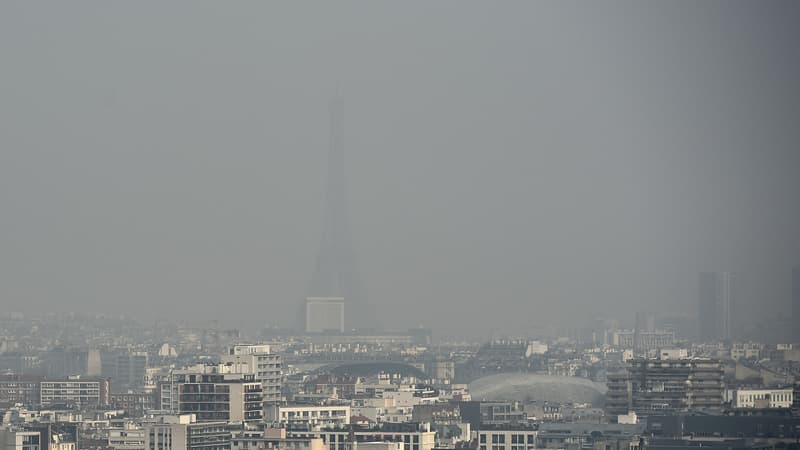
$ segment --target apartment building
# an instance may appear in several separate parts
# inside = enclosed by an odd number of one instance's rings
[[[168,415],[155,417],[155,422],[146,424],[145,443],[145,450],[230,450],[230,432],[227,422],[198,422],[194,414],[183,414],[179,415]]]
[[[39,404],[43,406],[58,404],[62,404],[73,405],[81,407],[90,407],[109,406],[111,384],[109,379],[85,379],[77,377],[72,377],[68,379],[56,380],[44,380],[39,382]]]
[[[233,364],[246,365],[248,372],[255,374],[255,379],[261,383],[263,400],[265,405],[277,403],[281,401],[281,393],[282,365],[281,356],[270,352],[270,346],[266,344],[238,344],[229,348],[229,352],[221,357],[222,364]]]
[[[627,414],[630,410],[643,417],[652,414],[693,410],[718,410],[722,408],[724,397],[723,370],[719,360],[705,359],[638,359],[629,360],[625,371],[608,375],[606,403],[607,414],[614,416]]]

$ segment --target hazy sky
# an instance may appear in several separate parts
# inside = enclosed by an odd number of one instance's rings
[[[800,2],[636,2],[437,1],[401,2],[1,2],[0,7],[0,310],[94,310],[150,318],[183,314],[194,320],[220,318],[231,324],[286,323],[307,291],[320,234],[328,145],[328,102],[339,85],[345,97],[345,138],[350,220],[364,291],[389,328],[423,325],[452,330],[524,329],[529,323],[562,322],[572,312],[582,319],[598,315],[632,318],[635,310],[695,312],[698,270],[742,271],[749,312],[775,316],[789,301],[791,266],[800,260]]]

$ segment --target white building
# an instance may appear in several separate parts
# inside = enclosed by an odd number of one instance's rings
[[[337,332],[342,333],[345,329],[345,303],[344,298],[338,297],[311,297],[306,298],[305,309],[305,331],[308,333]]]
[[[107,379],[82,379],[78,377],[61,380],[51,380],[41,381],[39,385],[39,404],[45,406],[62,403],[83,406],[106,406],[109,404],[110,392],[110,381]]]
[[[791,408],[793,401],[793,392],[792,388],[786,388],[784,389],[738,389],[735,394],[735,407],[740,408]]]
[[[119,428],[110,428],[108,431],[108,447],[117,450],[145,450],[146,430],[136,424],[128,422]]]
[[[303,405],[273,405],[266,408],[267,415],[264,420],[274,422],[283,426],[287,426],[308,429],[317,429],[329,427],[341,427],[350,423],[351,410],[350,406],[333,405],[329,406]]]
[[[362,445],[375,442],[392,443],[402,443],[401,450],[432,450],[436,444],[435,440],[436,432],[432,431],[428,423],[419,424],[413,423],[386,423],[372,428],[351,430],[344,429],[338,430],[328,429],[320,431],[319,435],[327,445],[329,450],[340,450],[363,449]]]
[[[221,362],[226,363],[236,364],[242,367],[245,365],[247,371],[255,375],[256,380],[260,382],[262,386],[262,394],[264,403],[269,404],[281,402],[282,363],[280,355],[272,353],[269,345],[265,344],[250,345],[248,344],[238,344],[231,347],[226,355],[222,355]]]

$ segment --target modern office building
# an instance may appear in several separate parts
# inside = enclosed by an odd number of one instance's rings
[[[723,407],[724,395],[723,370],[719,360],[707,359],[639,359],[628,360],[626,371],[607,375],[606,411],[610,416],[625,415],[632,411],[640,417],[645,417],[649,415],[696,410],[719,410]]]
[[[220,358],[222,363],[245,364],[249,367],[249,371],[255,375],[255,379],[261,383],[262,387],[262,394],[264,405],[281,402],[282,363],[280,354],[271,353],[269,345],[263,344],[252,345],[248,344],[238,344],[230,347],[228,353]]]
[[[736,274],[729,272],[702,272],[699,277],[698,322],[700,338],[705,341],[729,340],[735,337],[733,332],[734,324],[734,308],[736,288]]]
[[[340,297],[310,297],[306,299],[305,308],[305,332],[310,333],[337,332],[342,333],[345,329],[345,299]]]

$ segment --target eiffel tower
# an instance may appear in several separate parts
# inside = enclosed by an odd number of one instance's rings
[[[372,313],[365,301],[359,282],[355,256],[349,227],[346,188],[343,130],[344,99],[338,92],[330,104],[330,120],[331,124],[327,176],[327,187],[320,245],[317,253],[315,266],[309,289],[309,294],[304,305],[304,328],[308,331],[309,314],[328,316],[341,314],[337,307],[343,306],[344,310],[341,328],[335,325],[332,318],[323,319],[334,332],[338,327],[340,331],[374,326]],[[319,307],[320,302],[330,301],[330,305]],[[318,310],[309,312],[312,302]]]

